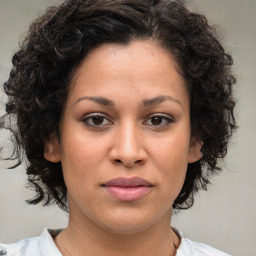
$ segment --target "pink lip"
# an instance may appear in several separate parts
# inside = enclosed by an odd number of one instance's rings
[[[107,182],[103,185],[110,196],[118,200],[123,201],[133,201],[138,200],[142,198],[148,194],[151,190],[153,186],[147,181],[139,177],[135,177],[129,178],[120,177],[118,178],[112,179]]]

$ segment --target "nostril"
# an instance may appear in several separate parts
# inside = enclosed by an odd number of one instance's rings
[[[115,158],[114,163],[118,164],[122,164],[126,166],[132,166],[136,164],[140,164],[144,161],[142,160],[138,160],[130,162],[123,161],[119,159],[116,159]]]

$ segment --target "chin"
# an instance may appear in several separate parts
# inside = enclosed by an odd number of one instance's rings
[[[121,234],[125,235],[132,234],[140,232],[142,232],[152,226],[157,222],[157,219],[154,219],[153,216],[150,216],[149,213],[145,214],[140,214],[138,213],[134,215],[135,214],[127,214],[127,213],[124,215],[116,214],[115,216],[111,216],[115,218],[104,219],[103,225],[105,230],[106,229],[117,234]]]
[[[128,235],[137,233],[142,232],[147,229],[151,225],[135,225],[133,222],[133,225],[119,225],[113,226],[115,225],[110,226],[109,229],[112,233],[123,235]]]

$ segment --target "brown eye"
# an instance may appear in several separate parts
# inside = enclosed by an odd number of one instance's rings
[[[162,122],[163,118],[158,116],[153,117],[151,119],[151,123],[154,125],[160,125]]]
[[[85,125],[89,127],[102,128],[114,124],[110,121],[104,116],[100,114],[94,113],[93,113],[87,116],[82,120]]]
[[[101,125],[103,123],[104,119],[104,117],[100,116],[94,116],[96,117],[92,117],[92,121],[94,125]]]
[[[169,116],[161,114],[156,114],[152,116],[144,122],[144,124],[155,127],[163,127],[167,126],[171,123],[174,122],[172,118]]]

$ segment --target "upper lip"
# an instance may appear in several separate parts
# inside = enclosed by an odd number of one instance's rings
[[[119,177],[110,180],[103,184],[103,186],[111,187],[112,186],[128,188],[131,187],[145,186],[149,187],[153,185],[152,184],[146,180],[142,178],[138,177],[124,178],[126,177]]]

